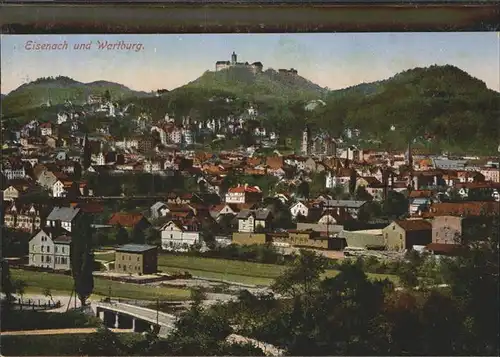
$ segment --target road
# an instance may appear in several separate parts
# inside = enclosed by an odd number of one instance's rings
[[[36,330],[10,331],[2,331],[0,336],[9,336],[30,335],[49,335],[72,334],[86,334],[93,333],[97,332],[98,328],[72,328],[68,329],[58,329]],[[115,333],[129,333],[132,331],[129,329],[111,329],[109,330]]]

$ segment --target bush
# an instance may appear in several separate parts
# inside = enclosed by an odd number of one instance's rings
[[[1,320],[2,330],[6,331],[13,330],[25,330],[48,329],[80,328],[89,327],[97,327],[101,325],[99,318],[91,317],[81,312],[73,311],[62,313],[28,311],[8,310],[4,310],[2,313]]]

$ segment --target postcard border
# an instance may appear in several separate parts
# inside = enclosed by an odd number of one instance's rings
[[[490,4],[447,4],[433,5],[429,4],[375,5],[335,5],[321,4],[283,5],[252,5],[248,4],[234,5],[209,4],[203,5],[147,5],[143,4],[127,5],[101,5],[75,4],[69,5],[51,4],[1,4],[2,17],[0,19],[2,34],[62,34],[133,33],[250,33],[317,32],[373,32],[440,31],[500,31],[500,3],[495,2]]]

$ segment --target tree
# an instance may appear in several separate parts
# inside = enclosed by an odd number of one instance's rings
[[[7,261],[3,259],[1,261],[1,292],[4,293],[8,302],[12,300],[13,299],[12,294],[16,292],[16,287],[11,278],[9,266]]]
[[[26,291],[27,283],[23,280],[18,279],[13,282],[13,285],[16,293],[20,295],[22,300],[24,295]]]
[[[116,241],[118,245],[126,244],[129,240],[129,236],[128,232],[124,226],[118,225],[117,229],[116,240]]]
[[[143,230],[137,227],[134,227],[133,231],[132,229],[131,239],[133,243],[138,244],[144,244],[145,242],[145,235]]]
[[[54,302],[51,289],[49,288],[45,288],[43,291],[43,295],[46,297],[50,298],[51,301]]]
[[[70,253],[71,255],[71,272],[74,282],[74,286],[75,292],[79,299],[82,306],[86,306],[86,301],[91,294],[94,286],[93,280],[94,258],[92,247],[92,237],[91,218],[89,214],[84,212],[77,217],[75,226],[73,230]]]
[[[310,191],[309,183],[306,181],[301,181],[301,182],[297,187],[297,195],[306,199],[309,199]]]
[[[390,217],[397,218],[407,214],[409,207],[409,202],[407,198],[402,194],[398,192],[394,191],[389,191],[387,197],[384,201],[382,205],[384,214]]]
[[[160,231],[153,227],[150,227],[145,230],[144,234],[146,243],[152,245],[157,245],[157,246],[161,245],[161,236]]]
[[[321,274],[325,271],[327,264],[327,260],[322,256],[318,255],[314,252],[302,249],[298,255],[295,258],[292,264],[283,274],[278,277],[272,286],[272,290],[278,293],[295,297],[304,296],[309,296],[316,287],[319,282]]]
[[[104,93],[104,98],[107,102],[111,101],[111,95],[109,90],[106,90]]]
[[[83,356],[109,356],[126,355],[127,349],[125,345],[123,345],[115,333],[111,332],[110,330],[105,327],[98,329],[96,333],[88,334],[83,341],[79,349],[80,354]]]
[[[370,201],[373,199],[372,195],[369,194],[364,186],[358,186],[356,189],[354,196],[356,200],[365,201]]]

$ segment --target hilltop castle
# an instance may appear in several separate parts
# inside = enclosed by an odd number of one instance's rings
[[[234,51],[231,56],[231,61],[217,61],[215,65],[215,71],[219,71],[233,67],[246,68],[252,71],[254,74],[261,73],[263,69],[263,64],[260,62],[255,62],[250,64],[249,62],[237,62],[237,55]],[[282,74],[293,75],[297,75],[298,71],[293,68],[289,69],[278,69],[278,73]]]
[[[262,72],[263,66],[261,62],[255,62],[251,64],[247,62],[237,62],[237,56],[235,52],[233,52],[231,56],[231,61],[217,61],[215,67],[215,71],[219,71],[232,67],[245,67],[251,70],[255,73],[259,73]]]

